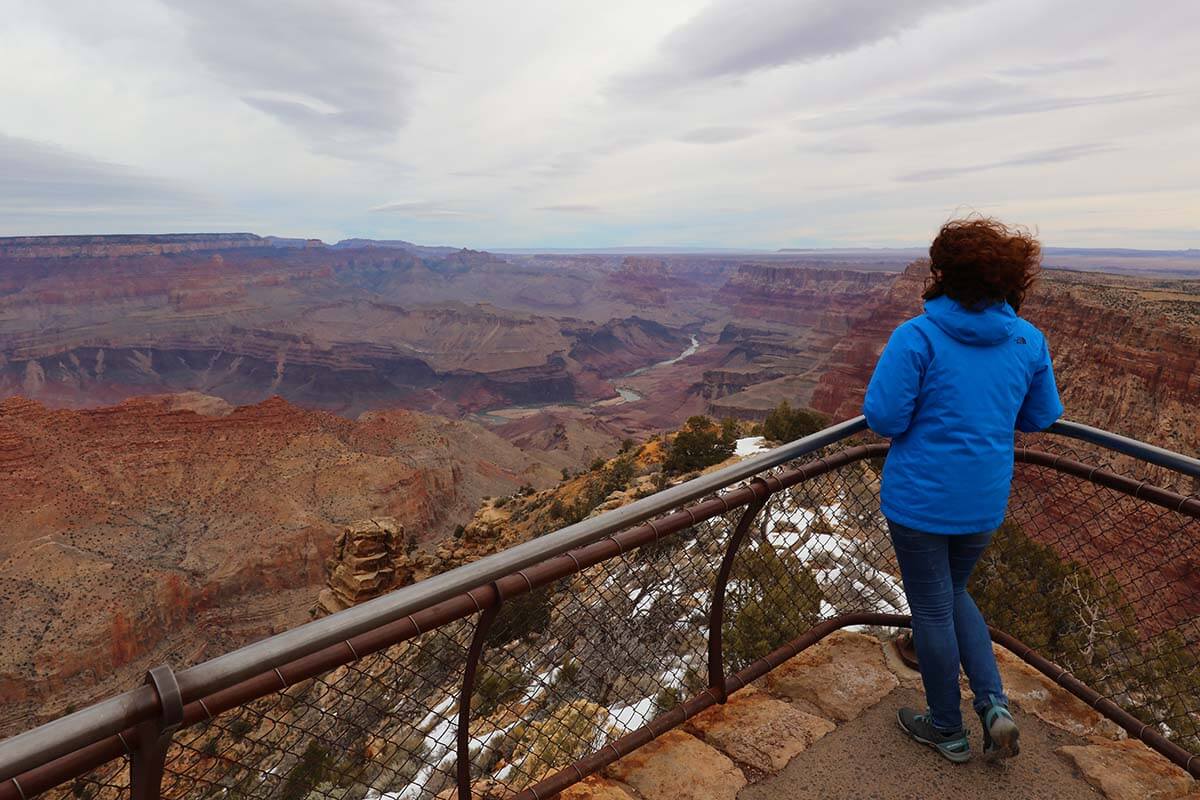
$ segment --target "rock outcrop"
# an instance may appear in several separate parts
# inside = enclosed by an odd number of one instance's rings
[[[412,580],[413,570],[408,550],[416,542],[406,538],[404,528],[394,517],[380,517],[354,522],[338,535],[334,545],[334,552],[325,565],[329,575],[327,587],[320,592],[314,614],[334,613],[408,584]]]

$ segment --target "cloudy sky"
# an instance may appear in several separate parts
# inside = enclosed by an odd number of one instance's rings
[[[1200,1],[1184,0],[403,0],[0,0],[0,234],[245,230],[287,236],[395,238],[472,247],[674,245],[749,247],[920,245],[950,215],[978,210],[1037,227],[1048,245],[1200,248]]]

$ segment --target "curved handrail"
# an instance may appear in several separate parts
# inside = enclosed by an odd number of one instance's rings
[[[184,704],[367,631],[395,621],[562,553],[587,545],[772,468],[864,431],[868,425],[861,415],[753,457],[589,519],[389,593],[369,601],[250,644],[177,673]],[[154,717],[159,706],[152,687],[140,687],[0,742],[0,781]]]
[[[389,593],[375,599],[256,642],[178,672],[177,679],[184,704],[422,610],[566,552],[586,546],[775,467],[867,430],[866,419],[860,415],[769,451],[602,514]],[[0,742],[0,782],[156,716],[160,704],[152,686],[142,686]],[[1060,419],[1047,432],[1096,444],[1200,479],[1200,460],[1078,423]]]
[[[1195,458],[1084,424],[1062,419],[1052,424],[1046,432],[1096,444],[1108,449],[1136,457],[1145,461],[1200,479],[1200,459]]]

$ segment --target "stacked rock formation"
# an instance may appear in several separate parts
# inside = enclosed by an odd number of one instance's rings
[[[327,563],[329,573],[328,586],[320,592],[314,615],[319,616],[339,611],[378,596],[397,586],[407,585],[413,578],[413,567],[404,549],[404,527],[391,517],[382,517],[353,522],[337,537],[334,554]]]

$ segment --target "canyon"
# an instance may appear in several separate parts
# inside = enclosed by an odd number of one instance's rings
[[[493,497],[549,486],[616,452],[623,439],[645,440],[697,414],[759,421],[781,401],[814,408],[834,420],[856,415],[876,359],[894,326],[918,312],[927,265],[904,254],[501,254],[401,242],[288,240],[244,234],[131,237],[28,237],[0,239],[0,474],[0,632],[6,643],[0,668],[0,733],[138,682],[141,670],[164,661],[184,666],[307,619],[349,521],[392,518],[426,574],[462,560],[437,551]],[[1021,312],[1047,332],[1068,417],[1192,454],[1200,449],[1200,279],[1048,269]],[[482,537],[477,520],[465,537],[468,551],[490,552],[514,535],[501,529]]]
[[[472,515],[485,496],[509,493],[524,485],[545,486],[556,480],[559,470],[473,423],[400,410],[367,413],[352,421],[323,411],[303,409],[277,398],[241,408],[203,394],[138,397],[104,409],[55,410],[19,397],[0,401],[0,594],[4,647],[0,657],[0,729],[9,730],[137,683],[148,665],[192,663],[306,621],[341,529],[348,520],[376,516],[393,518],[403,527],[407,548],[438,541]]]

